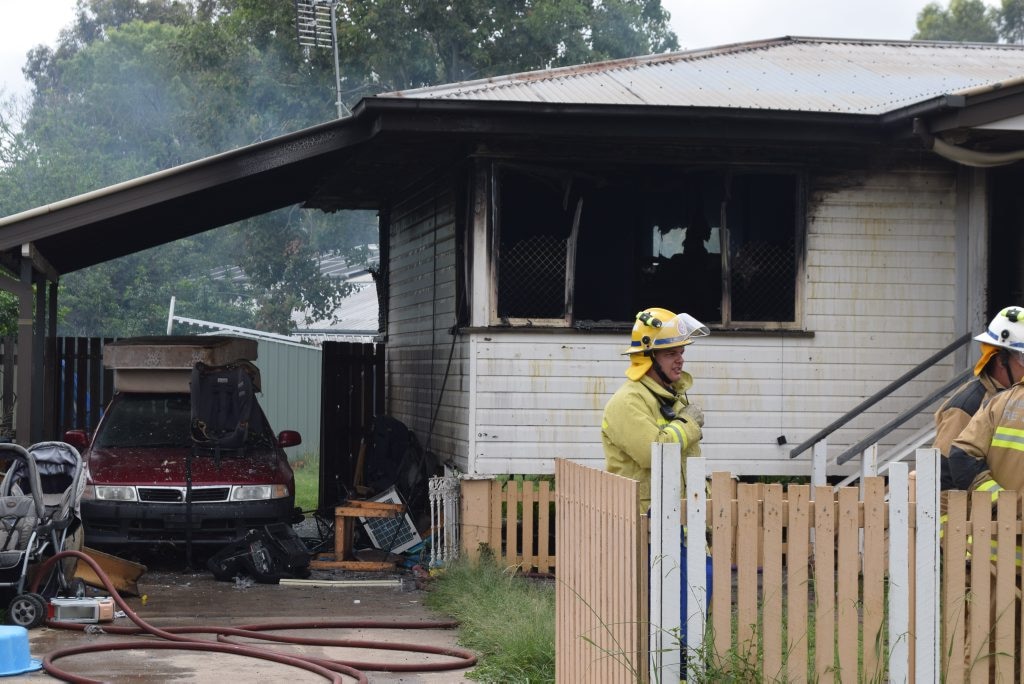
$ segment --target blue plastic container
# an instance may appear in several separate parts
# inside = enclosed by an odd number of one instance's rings
[[[10,676],[38,670],[42,667],[41,660],[30,658],[28,632],[24,627],[9,625],[0,625],[0,676]]]

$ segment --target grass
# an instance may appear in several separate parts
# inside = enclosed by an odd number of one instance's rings
[[[305,512],[313,511],[317,508],[319,493],[319,454],[307,453],[290,462],[295,475],[296,495],[295,505]]]
[[[479,654],[478,665],[467,674],[468,678],[484,682],[553,682],[555,665],[555,584],[538,582],[501,569],[490,557],[476,563],[460,560],[437,573],[430,584],[425,604],[460,621],[460,643]],[[767,675],[762,671],[763,660],[760,651],[763,636],[755,626],[758,649],[750,653],[750,646],[734,644],[725,655],[715,654],[710,626],[703,640],[686,655],[694,667],[696,682],[786,681],[784,672]],[[806,637],[809,643],[806,681],[817,681],[813,667],[815,643],[815,620],[812,612]],[[886,668],[888,656],[884,632],[868,646],[877,649],[883,673]],[[868,673],[863,681],[885,681],[882,674]],[[833,672],[838,675],[838,653],[834,651],[836,661]]]
[[[485,558],[476,564],[462,559],[436,574],[426,600],[427,605],[460,621],[460,643],[479,655],[478,665],[465,676],[481,682],[528,682],[532,684],[555,681],[555,587],[553,583],[528,579],[502,570],[490,559]]]

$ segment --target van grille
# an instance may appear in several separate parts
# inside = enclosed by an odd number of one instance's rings
[[[138,487],[138,493],[140,501],[158,503],[185,503],[185,487]],[[230,487],[197,487],[192,489],[192,502],[222,502],[227,501],[230,493]]]

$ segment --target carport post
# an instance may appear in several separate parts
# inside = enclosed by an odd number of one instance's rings
[[[17,289],[18,304],[17,371],[16,430],[17,441],[25,446],[31,444],[32,410],[32,377],[34,368],[33,359],[33,309],[32,288],[33,270],[31,260],[23,255],[27,245],[22,248],[23,254],[20,264],[20,277]]]
[[[33,279],[35,283],[35,301],[34,318],[36,322],[32,330],[32,377],[30,428],[30,443],[34,444],[43,440],[43,431],[44,393],[43,389],[44,367],[44,341],[47,330],[46,301],[47,290],[45,277],[33,269]]]

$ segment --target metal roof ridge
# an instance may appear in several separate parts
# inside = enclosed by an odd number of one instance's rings
[[[764,39],[700,48],[605,60],[582,64],[553,67],[456,82],[440,84],[376,94],[371,99],[395,99],[415,96],[420,93],[434,93],[446,90],[470,89],[489,85],[496,86],[534,81],[554,79],[564,76],[573,76],[593,72],[614,70],[658,63],[682,61],[702,58],[714,55],[761,49],[792,43],[793,39],[787,36]]]
[[[607,60],[575,65],[568,65],[434,85],[375,94],[371,99],[416,99],[421,95],[437,95],[448,92],[456,93],[487,88],[496,89],[525,83],[549,81],[595,73],[605,73],[661,64],[693,61],[729,55],[801,44],[837,44],[871,46],[889,46],[911,48],[938,48],[1019,51],[1024,50],[1024,45],[999,43],[979,43],[901,39],[870,39],[842,37],[786,36],[731,43],[721,45]]]

